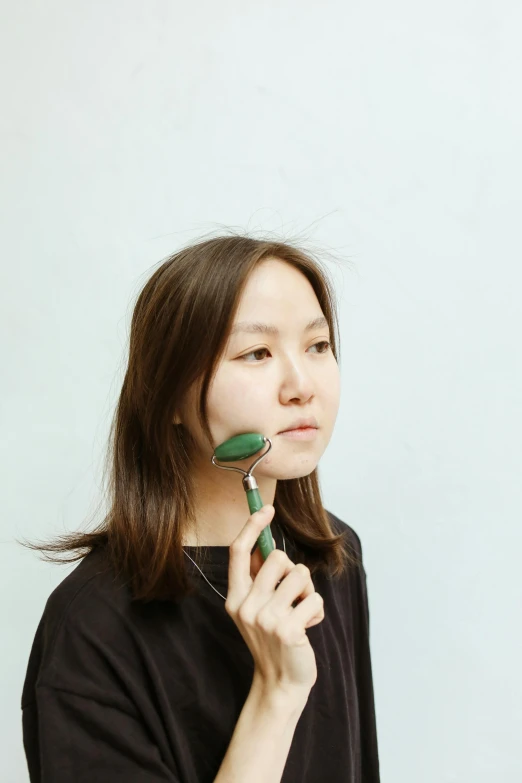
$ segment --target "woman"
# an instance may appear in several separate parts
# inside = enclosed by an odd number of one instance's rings
[[[37,549],[68,554],[67,562],[84,558],[49,597],[32,647],[22,698],[24,742],[31,781],[160,782],[282,781],[288,783],[351,781],[362,783],[380,781],[369,637],[369,612],[360,539],[355,531],[322,506],[317,465],[330,440],[339,406],[340,380],[336,344],[336,310],[330,281],[323,266],[292,244],[232,235],[191,244],[162,263],[140,292],[132,317],[128,365],[111,430],[109,512],[95,532],[70,534]],[[273,447],[254,472],[265,508],[250,517],[240,473],[216,468],[211,461],[215,446],[241,432],[258,432],[270,437]],[[276,549],[265,561],[254,547],[260,531],[270,523]],[[314,425],[305,439],[287,432],[304,418]],[[247,470],[255,457],[234,464]]]

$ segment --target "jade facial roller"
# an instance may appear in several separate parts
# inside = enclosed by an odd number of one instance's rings
[[[260,496],[257,483],[251,472],[268,453],[272,446],[271,440],[259,433],[245,433],[233,437],[224,442],[216,448],[211,460],[213,465],[219,468],[238,471],[243,474],[243,484],[247,497],[250,513],[254,513],[261,509],[264,505]],[[225,467],[216,463],[215,459],[225,462],[241,461],[257,453],[266,443],[270,444],[267,451],[255,460],[247,472],[237,467]],[[267,525],[258,538],[257,542],[264,561],[274,548],[270,525]]]

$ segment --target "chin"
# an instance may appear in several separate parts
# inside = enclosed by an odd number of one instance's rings
[[[262,463],[254,470],[253,475],[263,476],[269,478],[281,481],[309,476],[316,468],[318,464],[316,460],[306,460],[294,465],[289,465],[279,466],[272,464],[268,470],[258,472],[258,468],[261,468]],[[268,468],[266,464],[264,468]]]
[[[317,465],[313,465],[313,467],[309,467],[300,469],[296,469],[292,471],[284,471],[279,479],[280,480],[285,480],[301,478],[308,476],[316,469]]]

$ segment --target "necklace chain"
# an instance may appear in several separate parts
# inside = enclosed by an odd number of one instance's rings
[[[226,598],[212,585],[203,572],[187,552],[183,548],[183,550],[186,555],[192,562],[194,564],[205,580],[218,595],[226,601]],[[284,536],[281,530],[280,530],[283,542],[284,553],[286,553],[286,545]]]

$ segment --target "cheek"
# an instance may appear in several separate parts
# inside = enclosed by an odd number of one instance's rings
[[[336,365],[337,369],[326,375],[323,381],[321,396],[324,415],[334,421],[338,412],[340,401],[340,394],[341,390],[340,385],[340,374]]]
[[[325,388],[329,399],[333,402],[340,400],[340,391],[341,381],[339,369],[336,365],[334,370],[328,375],[328,381]]]
[[[261,384],[254,384],[250,379],[247,383],[244,379],[238,377],[219,380],[218,378],[209,393],[209,414],[213,422],[219,426],[229,426],[232,421],[240,429],[244,420],[246,427],[251,425],[253,412],[259,416],[264,398],[266,403],[266,395]]]

